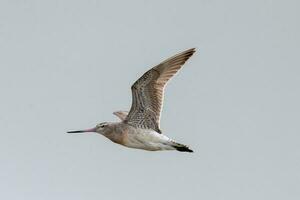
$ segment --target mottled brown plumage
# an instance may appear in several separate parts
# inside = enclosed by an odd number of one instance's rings
[[[160,125],[160,117],[163,104],[164,88],[169,79],[172,78],[188,59],[192,56],[196,49],[192,48],[176,55],[164,61],[158,65],[154,67],[148,71],[133,84],[131,88],[132,92],[132,105],[130,111],[125,120],[125,122],[135,127],[139,128],[143,128],[152,129],[161,134]]]
[[[178,143],[161,133],[160,126],[160,119],[163,102],[164,88],[169,79],[173,77],[176,73],[193,54],[196,49],[189,49],[166,60],[148,71],[133,84],[131,88],[132,90],[132,105],[129,113],[126,111],[117,111],[112,114],[114,114],[121,119],[121,122],[116,122],[110,123],[106,122],[100,123],[93,128],[84,130],[74,131],[69,131],[68,133],[96,132],[108,138],[113,142],[132,148],[142,149],[150,151],[169,150],[175,150],[187,152],[194,152],[185,145]]]

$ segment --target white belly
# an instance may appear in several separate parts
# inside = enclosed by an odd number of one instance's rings
[[[175,148],[171,146],[172,142],[173,141],[166,136],[162,134],[160,134],[152,130],[142,129],[137,129],[136,131],[132,132],[128,132],[125,138],[124,137],[124,141],[123,145],[131,148],[135,148],[147,150],[151,151],[164,150],[175,150]]]

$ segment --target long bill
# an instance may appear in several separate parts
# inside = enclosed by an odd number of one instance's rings
[[[91,132],[96,132],[96,127],[94,127],[94,128],[82,130],[70,131],[66,132],[69,133],[78,133]]]

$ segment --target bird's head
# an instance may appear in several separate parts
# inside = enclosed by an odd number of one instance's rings
[[[74,131],[69,131],[66,133],[80,133],[91,132],[95,132],[100,134],[104,134],[109,130],[109,126],[110,127],[108,122],[103,122],[98,124],[93,128],[80,130]]]

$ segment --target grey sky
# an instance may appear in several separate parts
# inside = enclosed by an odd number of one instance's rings
[[[166,199],[247,200],[284,199],[295,200],[300,198],[300,135],[299,48],[300,44],[299,1],[260,0],[248,1],[219,1],[215,0],[191,1],[77,1],[15,1],[1,0],[0,5],[0,89],[1,93],[0,114],[0,191],[1,199],[16,200],[22,199],[39,200],[125,199],[138,200]],[[99,122],[118,120],[111,113],[116,110],[128,110],[131,104],[130,85],[141,75],[151,67],[172,55],[194,46],[198,50],[176,77],[168,84],[161,124],[164,133],[179,142],[190,145],[195,154],[172,152],[149,152],[131,149],[116,145],[99,135],[69,135],[64,132],[70,129],[90,128]]]

